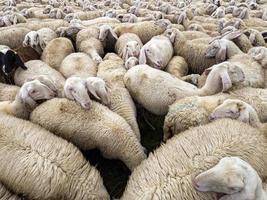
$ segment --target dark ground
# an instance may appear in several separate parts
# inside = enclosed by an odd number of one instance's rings
[[[130,175],[130,171],[122,161],[116,160],[110,160],[103,158],[98,150],[93,150],[84,152],[85,157],[89,160],[90,164],[96,167],[99,171],[104,181],[104,185],[105,185],[109,193],[112,198],[120,198],[126,186],[128,179]],[[156,148],[160,145],[161,141],[162,141],[163,133],[162,129],[164,121],[164,117],[155,116],[142,108],[142,107],[137,105],[137,118],[141,134],[141,141],[142,145],[146,148],[148,153],[152,152]]]

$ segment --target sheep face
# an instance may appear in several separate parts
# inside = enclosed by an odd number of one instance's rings
[[[208,119],[212,120],[210,121],[222,118],[228,118],[235,119],[240,121],[247,122],[249,121],[249,113],[248,108],[245,103],[239,100],[233,100],[229,99],[227,100],[226,100],[212,112]]]
[[[41,100],[48,100],[54,98],[56,95],[56,93],[47,86],[39,81],[37,80],[33,80],[35,81],[26,82],[22,87],[19,93],[19,96],[23,103],[26,105],[30,106],[30,108],[33,108],[38,105],[37,104],[36,101]]]
[[[164,68],[162,59],[160,55],[161,55],[161,51],[160,50],[157,46],[152,43],[148,46],[144,46],[141,50],[140,53],[139,62],[142,64],[150,63],[152,67],[157,68],[155,69],[160,69]]]
[[[140,52],[141,48],[138,42],[134,41],[129,41],[131,42],[128,42],[124,48],[123,53],[123,59],[126,60],[130,57],[138,57]]]
[[[36,31],[32,31],[30,32],[26,35],[24,40],[23,42],[23,46],[25,47],[30,46],[35,49],[38,47],[39,43],[39,36],[37,32]]]
[[[88,93],[86,86],[86,81],[78,77],[72,77],[67,79],[65,84],[64,87],[64,91],[66,98],[77,101],[84,109],[90,109],[92,102],[88,94]]]
[[[219,163],[212,168],[202,173],[195,178],[193,180],[193,184],[195,188],[199,191],[205,192],[210,191],[227,194],[231,194],[239,192],[244,188],[244,175],[243,169],[238,163],[238,162],[237,158],[227,157],[222,159],[221,159]]]
[[[52,6],[48,5],[48,7],[47,5],[43,11],[43,14],[49,14],[50,12],[53,8]]]
[[[138,62],[138,58],[134,57],[130,57],[130,59],[129,57],[125,63],[125,67],[127,70],[137,65],[138,65],[139,61]]]
[[[96,99],[101,100],[102,103],[106,105],[108,105],[110,104],[110,100],[108,95],[107,88],[105,81],[103,79],[96,77],[90,77],[86,79],[86,84],[88,91],[89,89],[90,94],[92,94]]]

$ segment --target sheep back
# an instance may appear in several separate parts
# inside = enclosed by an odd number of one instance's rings
[[[209,124],[191,129],[180,134],[171,139],[164,145],[159,148],[146,159],[132,174],[130,178],[124,194],[121,200],[144,199],[151,199],[159,197],[163,200],[180,199],[209,200],[215,199],[216,195],[213,193],[202,193],[195,190],[192,185],[192,178],[201,173],[209,169],[219,162],[220,159],[226,156],[237,156],[249,163],[258,173],[261,178],[265,179],[267,175],[266,167],[267,161],[265,156],[267,152],[267,139],[265,135],[257,129],[241,122],[228,119],[222,119]]]

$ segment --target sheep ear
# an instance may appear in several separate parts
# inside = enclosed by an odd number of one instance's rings
[[[72,94],[72,88],[69,86],[68,86],[64,88],[64,93],[66,98],[71,100],[75,100],[74,96]]]
[[[15,65],[22,68],[22,69],[27,70],[27,68],[24,63],[20,57],[16,52],[15,55]]]
[[[235,31],[231,32],[224,36],[225,39],[232,40],[237,38],[243,34],[243,31],[239,30],[237,31]]]
[[[183,14],[182,12],[178,18],[177,23],[179,24],[183,24],[185,19],[187,18],[186,14],[184,11]]]
[[[228,90],[232,87],[232,82],[230,77],[227,71],[228,70],[226,70],[222,72],[221,75],[222,85],[223,87],[222,92],[224,92]]]
[[[262,60],[264,57],[265,53],[264,49],[260,49],[260,51],[256,54],[255,54],[251,57],[254,57],[252,58],[258,61]]]
[[[111,27],[109,30],[109,38],[111,36],[112,37],[116,40],[118,40],[118,36],[117,35]]]
[[[95,88],[92,84],[87,82],[86,85],[86,86],[88,90],[96,99],[101,100],[101,99],[97,94],[95,90]]]
[[[215,58],[217,63],[219,63],[226,60],[227,48],[227,46],[221,42],[220,43],[220,47],[217,53],[216,54]]]
[[[169,38],[172,44],[173,43],[174,43],[176,38],[176,34],[173,32],[172,32]]]
[[[247,9],[243,9],[240,14],[239,17],[239,18],[244,19],[248,13],[248,10]]]
[[[39,76],[33,78],[38,80],[43,84],[49,87],[52,91],[57,92],[57,89],[55,83],[50,79],[43,75]]]
[[[126,61],[127,61],[129,57],[127,47],[126,49],[126,45],[123,50],[122,55],[119,56],[122,57],[123,60]]]
[[[36,106],[37,104],[34,100],[29,94],[29,92],[27,88],[22,87],[20,93],[20,97],[23,103],[27,105],[31,108],[37,107]]]
[[[140,51],[139,60],[139,64],[146,64],[146,48],[147,47],[143,46]]]
[[[16,15],[15,15],[13,19],[13,23],[14,25],[18,23],[18,19]]]

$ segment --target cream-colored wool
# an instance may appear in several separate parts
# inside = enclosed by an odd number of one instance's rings
[[[41,59],[42,61],[46,63],[51,67],[57,70],[59,69],[61,64],[65,57],[74,52],[74,48],[71,41],[68,39],[63,37],[59,37],[50,41],[45,48],[42,54]]]
[[[120,159],[132,170],[140,164],[146,157],[144,150],[131,128],[123,118],[110,110],[106,107],[98,103],[93,101],[90,111],[83,109],[73,101],[70,101],[66,99],[61,99],[55,98],[40,105],[31,113],[30,120],[33,122],[38,124],[57,135],[71,142],[83,150],[88,150],[98,148],[102,153],[104,157],[111,159]]]
[[[77,76],[86,78],[89,77],[95,77],[97,72],[97,66],[96,64],[87,54],[83,53],[73,53],[64,58],[59,69],[59,72],[61,72],[65,78],[68,78],[72,76]]]
[[[123,117],[131,127],[135,134],[140,141],[140,133],[136,117],[136,108],[134,103],[123,81],[123,78],[126,72],[123,64],[123,60],[117,55],[112,53],[108,53],[105,57],[103,62],[98,65],[98,69],[97,76],[101,78],[105,81],[108,86],[108,93],[110,101],[109,108],[114,112]]]
[[[192,184],[192,178],[217,164],[220,159],[226,156],[237,156],[249,163],[257,172],[263,180],[267,177],[267,173],[266,169],[267,161],[266,157],[264,156],[267,152],[267,138],[262,132],[244,123],[235,120],[227,119],[222,119],[206,125],[193,128],[178,135],[169,140],[167,143],[159,148],[146,159],[132,174],[122,198],[124,200],[140,199],[144,200],[160,198],[162,200],[183,199],[206,200],[211,200],[216,199],[215,193],[202,193],[195,190]]]
[[[1,182],[0,184],[0,195],[1,199],[6,200],[19,200],[22,198],[20,198],[16,195],[11,193]]]
[[[104,186],[99,173],[95,168],[90,166],[79,150],[75,146],[56,136],[37,125],[30,122],[0,113],[0,159],[1,163],[0,168],[1,173],[0,182],[16,194],[21,194],[28,199],[45,200],[51,199],[78,200],[97,199],[108,200],[109,196]]]
[[[180,78],[187,75],[188,73],[188,66],[184,58],[180,56],[173,56],[169,63],[168,64],[166,68],[166,72],[167,72],[173,75],[178,78]]]
[[[18,86],[5,84],[4,83],[0,83],[0,101],[13,101],[20,88]]]

